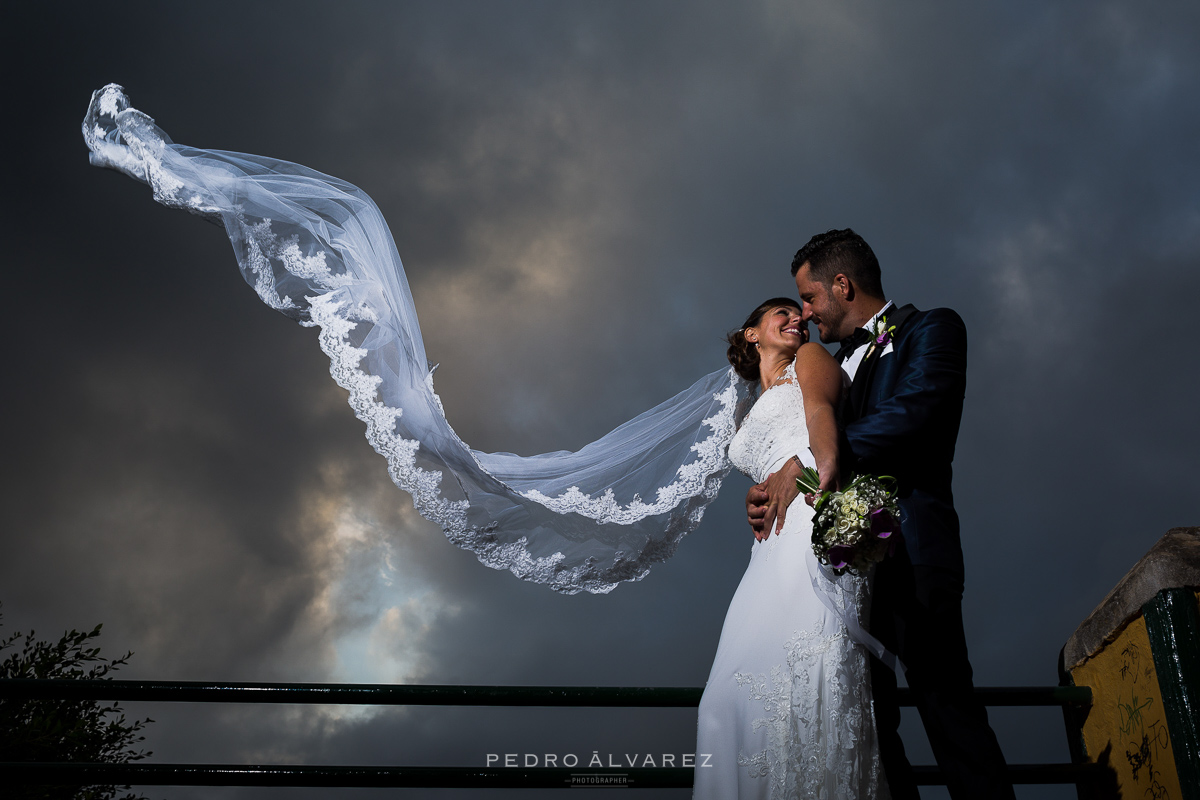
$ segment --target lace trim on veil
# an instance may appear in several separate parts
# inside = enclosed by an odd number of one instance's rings
[[[665,513],[689,498],[703,494],[709,476],[726,468],[726,447],[736,430],[735,413],[738,403],[737,380],[731,369],[729,386],[714,398],[722,404],[719,412],[701,421],[713,432],[709,437],[692,445],[690,449],[698,454],[697,461],[679,466],[676,480],[657,489],[655,503],[646,503],[636,494],[628,505],[622,506],[616,500],[612,489],[606,490],[602,496],[592,497],[585,494],[576,487],[571,487],[558,497],[550,497],[537,490],[523,491],[522,496],[535,501],[560,514],[577,513],[603,523],[630,524],[646,517]]]
[[[121,87],[111,84],[94,93],[82,129],[94,165],[116,169],[150,185],[158,203],[200,215],[225,227],[245,278],[266,305],[319,330],[319,341],[336,382],[350,393],[349,401],[373,448],[385,457],[393,482],[411,495],[417,511],[441,527],[451,542],[475,553],[482,563],[565,593],[610,591],[621,581],[642,579],[652,564],[671,556],[682,537],[697,526],[730,467],[726,453],[747,388],[731,369],[722,368],[668,401],[576,452],[527,457],[482,453],[467,447],[447,422],[428,367],[410,291],[388,228],[374,203],[358,187],[299,165],[245,154],[192,148],[172,143],[150,117],[131,107]]]

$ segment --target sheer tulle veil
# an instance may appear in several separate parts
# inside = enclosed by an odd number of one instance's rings
[[[671,556],[684,535],[696,527],[730,467],[725,454],[747,386],[730,368],[718,369],[677,395],[575,452],[561,451],[526,457],[473,450],[457,436],[445,417],[427,360],[414,304],[397,249],[381,213],[367,194],[349,183],[293,163],[261,156],[194,148],[173,143],[149,116],[131,107],[122,87],[112,84],[94,93],[82,127],[92,164],[115,169],[150,185],[157,202],[208,218],[226,229],[244,278],[266,304],[305,325],[319,327],[319,344],[329,358],[332,377],[342,386],[373,447],[386,458],[390,475],[424,517],[440,525],[451,542],[476,554],[482,563],[566,593],[611,591],[619,582],[642,579],[652,565]]]

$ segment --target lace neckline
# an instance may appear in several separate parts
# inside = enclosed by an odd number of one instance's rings
[[[786,366],[782,373],[774,382],[770,387],[761,388],[760,397],[768,391],[782,385],[797,385],[797,379],[795,369],[795,359]]]

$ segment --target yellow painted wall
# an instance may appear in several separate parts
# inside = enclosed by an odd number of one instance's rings
[[[1114,769],[1122,797],[1162,800],[1182,797],[1151,650],[1144,619],[1139,616],[1091,658],[1070,671],[1076,686],[1090,686],[1093,693],[1093,705],[1082,729],[1088,761],[1106,763]]]

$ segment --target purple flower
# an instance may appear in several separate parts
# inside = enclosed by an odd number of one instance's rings
[[[889,342],[891,337],[889,331],[885,331],[878,335],[875,341],[876,344],[881,346],[885,345]]]
[[[834,569],[842,569],[848,566],[854,554],[854,548],[848,545],[838,544],[829,548],[827,555],[830,567]]]
[[[886,539],[896,532],[897,527],[892,516],[886,508],[881,507],[870,512],[871,532],[880,539]]]

